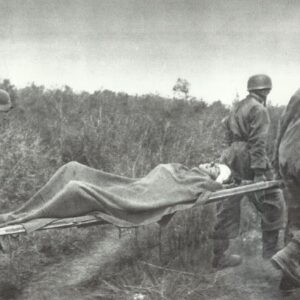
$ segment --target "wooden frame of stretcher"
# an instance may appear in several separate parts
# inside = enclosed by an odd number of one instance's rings
[[[211,203],[220,201],[226,198],[237,195],[244,195],[255,192],[271,189],[278,188],[282,186],[282,181],[270,181],[254,183],[244,185],[232,188],[223,189],[212,193],[207,200],[200,202],[199,205],[203,205]],[[88,226],[95,225],[107,224],[107,222],[96,217],[91,215],[87,215],[85,216],[62,219],[58,219],[51,223],[41,228],[37,229],[38,230],[60,229],[64,228],[73,227],[84,227]],[[17,234],[26,233],[26,228],[21,224],[0,228],[0,236],[11,235]]]

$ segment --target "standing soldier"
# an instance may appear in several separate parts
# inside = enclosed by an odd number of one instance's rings
[[[234,181],[249,180],[256,182],[273,179],[273,175],[270,166],[266,153],[266,147],[267,135],[270,121],[266,107],[266,99],[272,88],[272,83],[270,77],[266,75],[260,74],[249,77],[247,86],[249,93],[247,97],[236,104],[230,114],[224,121],[224,125],[226,132],[226,140],[229,147],[224,152],[221,158],[221,162],[227,164],[231,169],[233,173]],[[217,208],[217,219],[212,236],[214,241],[213,252],[213,259],[212,264],[214,268],[220,269],[237,266],[242,262],[242,258],[238,255],[228,254],[229,240],[236,237],[239,233],[240,221],[240,210],[241,196],[237,196],[226,200],[219,204]],[[284,200],[280,189],[258,192],[248,196],[249,200],[254,204],[261,217],[262,236],[263,248],[263,258],[270,258],[276,253],[277,249],[279,230],[283,227],[284,215]]]
[[[3,113],[6,113],[9,112],[12,107],[12,105],[11,100],[9,95],[5,90],[1,89],[0,90],[0,116],[0,125],[1,130],[5,130],[4,129],[7,123],[7,115],[5,114],[3,115]]]
[[[283,272],[283,276],[280,285],[281,291],[290,291],[300,287],[300,88],[291,98],[281,118],[277,138],[274,155],[273,165],[278,177],[283,179],[288,194],[287,201],[288,213],[287,236],[287,246],[277,253],[271,260],[275,266],[279,267]]]
[[[10,97],[8,93],[4,90],[0,89],[0,112],[8,112],[12,107],[12,105]]]

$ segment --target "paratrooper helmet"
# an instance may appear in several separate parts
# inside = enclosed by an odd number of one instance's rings
[[[272,89],[272,83],[271,79],[268,75],[262,74],[252,75],[248,80],[247,87],[248,91],[258,90],[267,89]]]

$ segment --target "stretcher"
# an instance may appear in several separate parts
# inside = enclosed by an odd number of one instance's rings
[[[275,181],[269,181],[254,183],[245,182],[241,185],[234,187],[228,186],[221,190],[211,193],[207,200],[197,202],[196,200],[197,205],[206,205],[211,203],[218,202],[230,197],[238,195],[246,195],[250,193],[268,190],[282,187],[282,182],[274,180]],[[47,225],[36,230],[41,230],[60,229],[72,227],[84,227],[94,225],[100,225],[107,224],[107,222],[92,215],[87,215],[78,217],[62,219],[58,219]],[[22,224],[18,224],[0,228],[0,236],[14,235],[27,233],[26,227]]]

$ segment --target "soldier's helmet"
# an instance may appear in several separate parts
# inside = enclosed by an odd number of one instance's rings
[[[252,75],[248,80],[247,87],[248,91],[258,90],[265,89],[272,89],[272,82],[271,78],[267,75],[263,74]]]
[[[11,100],[9,95],[5,90],[1,89],[0,90],[0,112],[5,112],[9,111],[12,107],[12,105]]]

